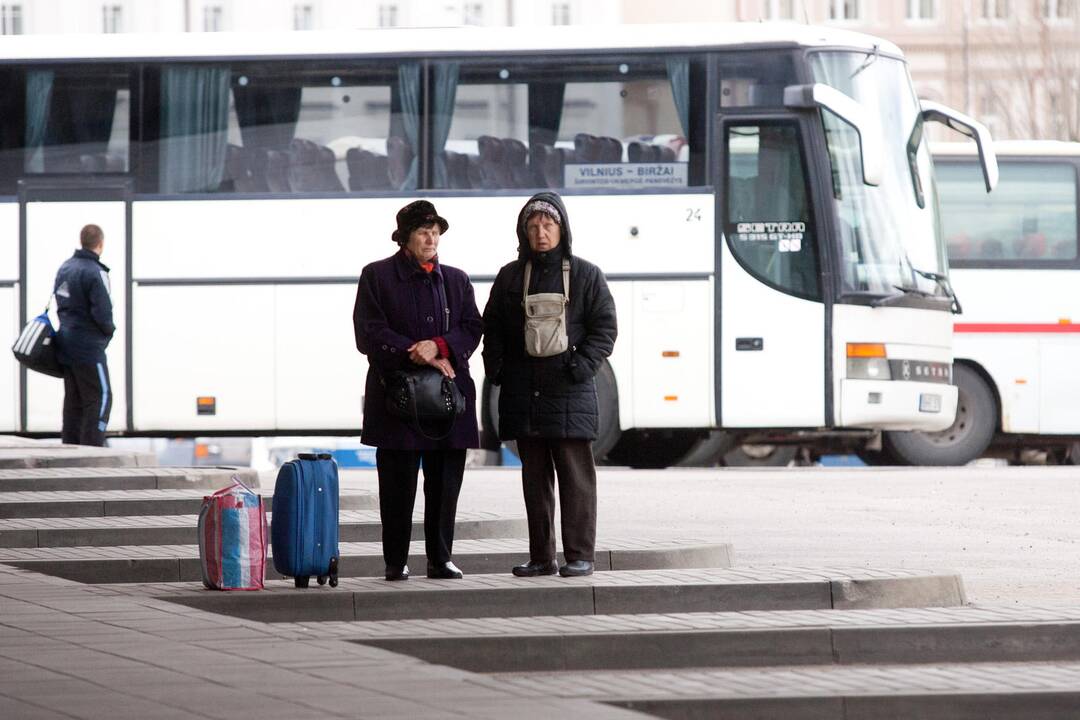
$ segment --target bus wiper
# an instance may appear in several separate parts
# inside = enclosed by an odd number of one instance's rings
[[[920,276],[935,282],[947,296],[951,304],[951,310],[953,314],[962,314],[962,308],[956,295],[947,277],[941,274],[929,271],[921,270],[911,266],[911,270]]]
[[[872,307],[878,307],[892,305],[901,300],[910,296],[914,296],[923,298],[936,297],[935,293],[930,293],[917,288],[898,285],[892,285],[897,292],[884,296],[878,298],[870,303]]]
[[[853,79],[877,60],[880,54],[880,50],[879,45],[875,44],[873,48],[872,53],[868,53],[866,58],[860,66],[851,74],[849,79]]]

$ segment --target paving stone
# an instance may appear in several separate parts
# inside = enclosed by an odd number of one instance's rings
[[[197,543],[197,515],[183,515],[175,516],[153,515],[147,516],[24,518],[0,520],[0,547],[66,547],[132,545],[168,545]],[[458,513],[455,534],[456,539],[510,538],[528,535],[526,518],[501,517],[493,513]],[[379,512],[374,510],[342,510],[339,515],[339,533],[342,542],[373,542],[382,540]],[[420,517],[414,519],[413,534],[416,539],[423,539],[423,523]],[[268,520],[272,521],[273,514],[268,512]]]
[[[113,547],[0,548],[0,563],[87,583],[174,582],[195,580],[201,577],[197,545],[169,545],[141,546],[126,545]],[[653,541],[636,539],[606,541],[596,551],[596,570],[607,571],[627,551],[633,554],[635,564],[640,565],[651,559],[653,568],[684,567],[687,562],[693,567],[726,567],[730,561],[730,547],[723,544],[708,544],[697,541],[682,542],[669,540]],[[456,541],[454,548],[454,562],[466,573],[500,572],[528,560],[528,541],[524,539],[485,539]],[[340,543],[339,571],[342,577],[381,576],[385,570],[381,543]],[[424,544],[420,542],[411,544],[410,552],[418,573],[424,570]],[[268,563],[268,577],[281,577],[273,572],[272,563]]]
[[[53,491],[0,493],[0,519],[60,517],[91,517],[169,515],[198,515],[206,490],[186,489],[154,490]],[[340,506],[342,510],[369,510],[378,508],[378,495],[367,490],[349,489],[341,491]],[[271,508],[272,489],[260,489],[266,508]]]
[[[259,484],[258,472],[248,468],[224,467],[197,467],[191,468],[171,467],[55,467],[54,468],[0,469],[0,500],[6,492],[69,491],[171,489],[196,488],[206,490],[214,490],[229,486],[234,475],[250,487],[257,488]]]

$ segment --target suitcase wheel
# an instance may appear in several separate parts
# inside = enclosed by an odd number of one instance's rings
[[[294,583],[296,588],[305,588],[309,587],[310,576],[298,576],[294,578]]]
[[[321,575],[317,576],[317,583],[321,586],[326,584],[328,579],[328,576],[324,575]]]
[[[338,557],[332,557],[330,561],[329,572],[329,583],[331,587],[338,587]]]

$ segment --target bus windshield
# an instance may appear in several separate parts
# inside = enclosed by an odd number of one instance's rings
[[[871,113],[878,113],[885,150],[882,183],[873,187],[863,183],[858,133],[853,128],[828,110],[822,111],[832,168],[833,191],[839,223],[842,293],[892,294],[905,289],[938,296],[944,293],[935,282],[915,272],[946,273],[945,253],[937,214],[931,162],[917,100],[904,62],[873,53],[828,51],[811,54],[811,65],[815,81],[830,85],[859,102]]]

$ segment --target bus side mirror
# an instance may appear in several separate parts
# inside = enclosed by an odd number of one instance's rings
[[[861,104],[849,96],[830,86],[820,83],[808,85],[787,86],[784,91],[784,106],[790,108],[825,108],[854,129],[859,134],[861,165],[864,184],[878,186],[882,182],[884,146],[880,126]]]
[[[926,100],[920,100],[923,120],[941,123],[952,129],[973,139],[976,142],[987,193],[991,192],[997,185],[999,174],[997,161],[990,132],[983,124],[968,116],[942,104]]]

